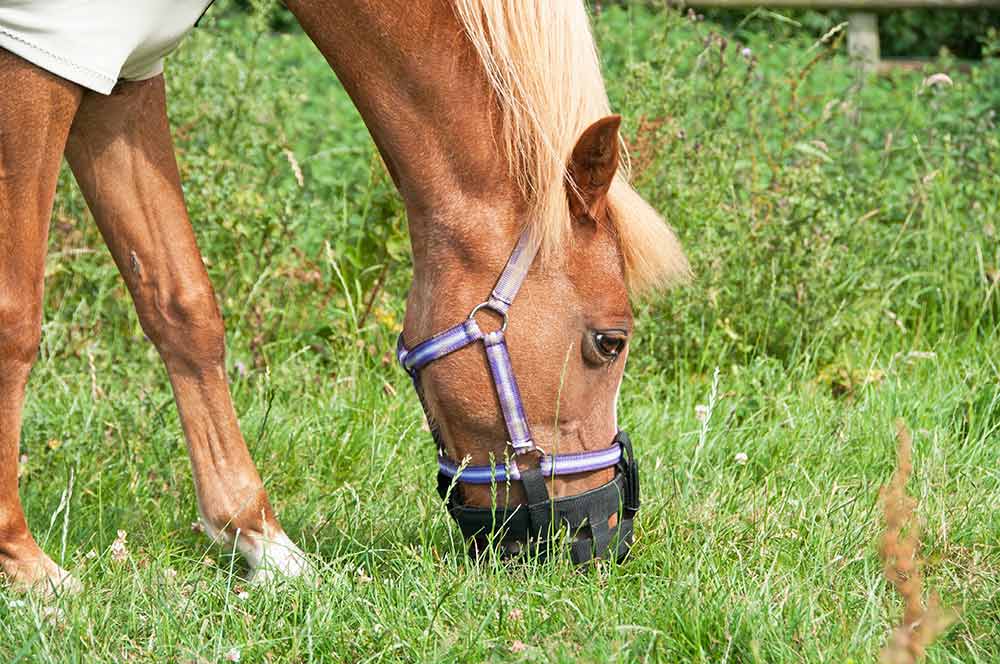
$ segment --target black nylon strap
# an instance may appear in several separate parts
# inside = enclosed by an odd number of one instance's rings
[[[576,539],[571,545],[570,552],[571,560],[578,565],[588,561],[593,557],[593,543],[590,539]]]
[[[534,537],[548,537],[550,533],[552,506],[544,478],[539,468],[533,468],[521,471],[521,482],[527,498],[530,523],[530,531],[534,533]]]
[[[602,518],[598,515],[592,515],[592,517],[588,517],[588,522],[591,532],[594,551],[592,555],[595,558],[600,558],[605,556],[610,545],[611,533],[608,523],[608,518]]]
[[[521,471],[521,480],[529,505],[535,505],[549,502],[549,495],[544,478],[539,468],[532,468],[530,469]]]
[[[623,508],[629,516],[634,516],[640,508],[641,504],[639,490],[638,466],[634,456],[633,448],[627,432],[621,430],[616,438],[622,449],[622,458],[619,464],[619,469],[625,477],[625,494],[623,498]]]

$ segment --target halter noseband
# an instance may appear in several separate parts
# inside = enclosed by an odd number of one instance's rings
[[[620,430],[609,448],[597,451],[551,456],[536,446],[530,431],[505,340],[509,310],[537,254],[526,229],[520,236],[488,299],[474,307],[466,320],[407,350],[400,334],[397,346],[397,359],[409,374],[426,413],[419,377],[420,370],[429,363],[481,340],[485,348],[491,375],[514,455],[502,466],[463,466],[445,456],[443,441],[436,427],[431,430],[439,450],[438,491],[466,538],[474,538],[481,544],[487,535],[503,532],[507,537],[526,542],[536,553],[545,554],[547,539],[555,528],[565,525],[571,537],[571,558],[577,564],[607,556],[613,545],[614,557],[621,560],[627,553],[632,541],[634,517],[640,505],[637,467],[628,435]],[[451,486],[454,479],[471,484],[487,484],[520,481],[529,502],[526,506],[505,506],[494,509],[464,506]],[[544,478],[599,470],[616,467],[616,477],[605,485],[578,495],[555,499],[550,498]],[[501,329],[483,333],[474,316],[486,308],[502,317]],[[542,454],[536,468],[520,469],[516,458],[533,452]],[[618,516],[618,524],[611,529],[607,523],[614,514]]]

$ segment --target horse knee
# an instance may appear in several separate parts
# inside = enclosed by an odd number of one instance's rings
[[[175,289],[155,290],[144,306],[139,307],[140,320],[144,330],[167,362],[177,361],[194,368],[223,363],[225,350],[224,331],[222,319],[212,288],[208,284],[204,286]]]
[[[5,366],[0,372],[16,372],[19,368],[27,372],[33,364],[37,356],[41,335],[41,312],[38,306],[25,306],[23,302],[7,300],[0,297],[0,362]]]

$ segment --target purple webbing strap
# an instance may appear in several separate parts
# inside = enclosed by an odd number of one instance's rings
[[[502,314],[506,314],[512,304],[524,281],[537,253],[537,246],[531,247],[530,234],[526,228],[521,234],[491,293],[488,304],[493,309]]]
[[[496,391],[509,435],[509,440],[517,454],[531,451],[535,446],[523,407],[521,396],[512,368],[508,351],[502,332],[490,332],[483,337],[486,352]]]
[[[524,281],[537,253],[537,246],[532,246],[529,232],[526,228],[521,234],[496,283],[487,302],[477,306],[467,320],[424,341],[411,349],[406,349],[401,334],[397,344],[397,359],[416,381],[416,373],[427,364],[482,339],[484,344],[491,373],[511,443],[516,454],[522,454],[536,449],[530,430],[504,338],[507,322],[507,313]],[[480,308],[488,308],[502,315],[504,320],[502,329],[484,334],[475,321],[474,315]]]
[[[402,335],[398,336],[397,355],[398,359],[405,369],[411,374],[419,370],[427,364],[482,339],[484,335],[474,319],[470,318],[460,324],[446,330],[422,342],[413,348],[408,350],[404,345]]]
[[[606,449],[588,452],[555,456],[545,456],[541,459],[540,468],[542,475],[548,477],[567,475],[604,469],[615,465],[621,460],[622,454],[621,446],[617,443]],[[505,465],[487,466],[467,466],[463,468],[450,459],[439,455],[438,463],[439,469],[446,477],[453,478],[457,476],[460,481],[472,484],[489,484],[493,482],[501,483],[522,478],[517,463],[512,461]]]

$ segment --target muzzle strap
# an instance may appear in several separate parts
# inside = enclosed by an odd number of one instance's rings
[[[531,532],[546,534],[550,531],[551,519],[553,513],[551,500],[540,468],[532,468],[521,472],[521,482],[527,498]]]
[[[616,439],[609,448],[601,450],[575,453],[546,455],[541,458],[539,468],[545,477],[570,475],[604,469],[618,464],[623,454],[622,447]],[[468,484],[483,484],[504,483],[509,481],[522,479],[521,472],[514,459],[508,459],[506,464],[480,465],[462,465],[440,454],[438,460],[439,471],[450,478],[460,476],[461,481]]]

